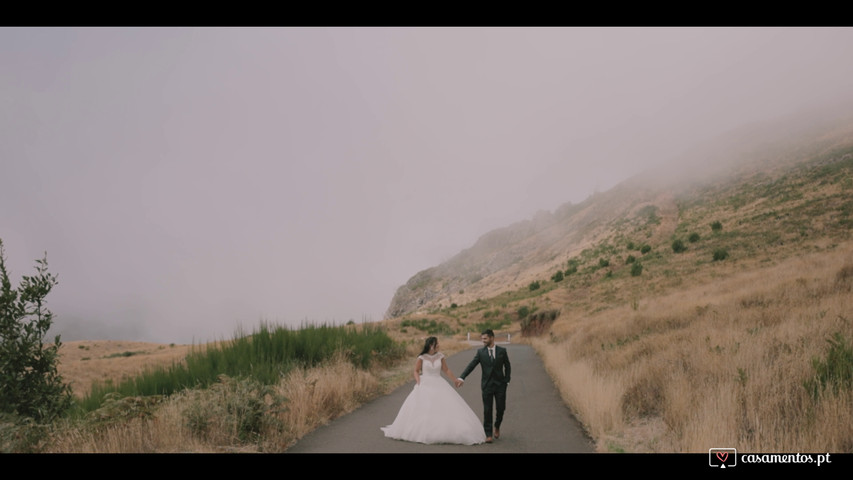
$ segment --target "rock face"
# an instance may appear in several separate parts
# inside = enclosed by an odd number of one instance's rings
[[[454,303],[461,305],[482,298],[487,298],[508,289],[518,288],[536,280],[547,279],[573,256],[599,239],[614,221],[633,218],[645,221],[649,212],[676,212],[671,196],[627,184],[603,194],[596,194],[577,205],[565,204],[552,212],[541,211],[531,219],[486,233],[470,248],[463,251],[440,265],[418,272],[397,290],[386,313],[386,319],[417,312],[422,313],[435,308],[447,307]]]

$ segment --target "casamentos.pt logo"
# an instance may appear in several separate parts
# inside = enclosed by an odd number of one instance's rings
[[[729,468],[737,466],[737,450],[734,448],[711,448],[709,451],[709,466],[717,468]]]

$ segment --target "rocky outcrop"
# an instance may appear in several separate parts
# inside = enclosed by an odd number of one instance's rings
[[[449,306],[454,303],[461,305],[482,298],[487,298],[506,290],[526,285],[531,281],[550,277],[549,270],[556,269],[598,239],[609,225],[621,218],[637,216],[638,206],[653,205],[657,199],[654,192],[642,189],[616,188],[605,194],[595,194],[579,205],[565,204],[553,212],[541,211],[531,219],[489,232],[480,237],[474,245],[439,265],[417,273],[396,291],[385,316],[391,318],[411,313],[423,313],[431,309]]]

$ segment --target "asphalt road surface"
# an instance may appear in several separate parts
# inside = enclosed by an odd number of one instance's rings
[[[507,348],[512,367],[512,379],[507,391],[507,405],[501,430],[501,437],[492,443],[471,446],[446,444],[428,445],[386,438],[380,428],[393,423],[399,409],[414,386],[414,379],[388,395],[379,398],[307,435],[285,453],[588,453],[594,451],[593,443],[583,432],[579,424],[564,404],[539,358],[530,346],[515,344],[500,344]],[[465,384],[457,390],[481,419],[483,409],[480,387],[481,368],[477,367],[466,379]],[[448,358],[448,366],[457,377],[472,358],[478,345]]]

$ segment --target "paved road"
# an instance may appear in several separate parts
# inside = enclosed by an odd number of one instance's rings
[[[562,402],[540,359],[532,348],[526,345],[503,345],[507,348],[512,365],[512,379],[507,392],[507,406],[501,431],[502,437],[493,443],[470,446],[458,445],[425,445],[386,438],[380,428],[393,422],[401,405],[414,386],[413,380],[391,393],[365,405],[359,409],[312,432],[289,449],[286,453],[585,453],[594,451],[592,441],[583,433],[579,424]],[[482,418],[482,402],[480,392],[480,367],[466,378],[465,384],[458,391],[478,415]],[[449,357],[448,364],[454,374],[458,376],[472,358],[476,347]]]

